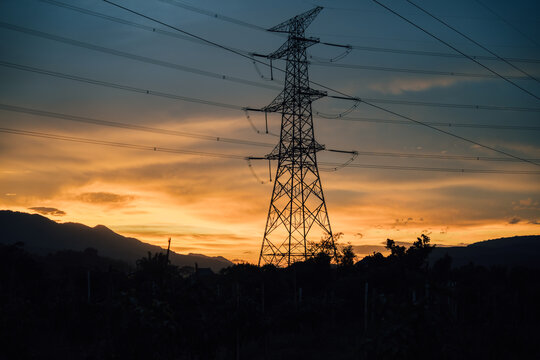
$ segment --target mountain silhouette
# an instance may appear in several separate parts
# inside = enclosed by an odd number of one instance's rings
[[[88,248],[97,249],[100,255],[134,264],[136,260],[145,257],[148,253],[165,252],[161,247],[145,243],[137,239],[123,236],[102,225],[98,225],[92,228],[78,223],[64,223],[60,224],[40,215],[6,210],[0,210],[0,243],[11,244],[18,242],[24,242],[26,251],[40,255],[45,255],[63,250],[83,251]],[[182,255],[171,251],[170,256],[171,263],[180,266],[194,266],[196,262],[199,267],[207,267],[216,271],[234,264],[222,256],[212,257],[199,254]]]
[[[447,254],[452,258],[452,266],[459,267],[472,262],[477,265],[490,266],[520,266],[532,268],[540,268],[540,235],[531,235],[527,236],[518,236],[494,239],[474,243],[467,246],[451,247],[435,247],[429,257],[430,263],[434,262]]]

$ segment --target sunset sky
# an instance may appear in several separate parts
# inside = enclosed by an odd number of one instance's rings
[[[0,209],[39,213],[59,222],[78,222],[91,226],[102,224],[121,234],[163,246],[171,236],[173,251],[224,256],[231,260],[257,262],[272,189],[266,161],[252,161],[254,175],[243,157],[268,154],[279,139],[264,132],[264,114],[250,111],[251,125],[241,107],[261,108],[270,103],[282,89],[283,74],[274,68],[272,81],[269,68],[222,49],[204,44],[156,23],[97,0],[1,0],[0,9]],[[540,164],[540,2],[534,0],[500,1],[414,1],[419,5],[517,67],[521,72],[498,59],[449,29],[404,0],[383,1],[400,14],[515,83],[505,81],[370,0],[303,1],[279,0],[268,2],[240,0],[230,1],[116,0],[121,5],[243,53],[270,54],[285,41],[285,37],[262,31],[318,5],[325,7],[306,32],[324,42],[354,45],[351,53],[339,60],[344,49],[320,44],[310,47],[310,80],[356,97],[371,99],[381,107],[422,122],[450,124],[436,127],[473,141]],[[499,237],[540,233],[540,165],[524,162],[416,124],[361,103],[342,118],[330,119],[356,105],[350,101],[325,98],[313,102],[315,135],[327,148],[360,151],[352,166],[330,171],[350,158],[345,154],[319,152],[321,178],[333,232],[343,232],[342,243],[350,242],[362,256],[380,248],[387,238],[410,243],[423,233],[442,246],[462,244]],[[270,114],[270,133],[279,133],[280,114]],[[411,105],[408,101],[440,104],[435,106]],[[123,127],[106,126],[102,121],[121,123]],[[409,157],[415,155],[443,155],[439,158]],[[141,131],[137,126],[168,131]],[[284,61],[274,61],[276,68],[285,68]],[[184,100],[201,99],[213,104]],[[382,99],[407,103],[383,103]],[[249,141],[225,142],[225,138]]]

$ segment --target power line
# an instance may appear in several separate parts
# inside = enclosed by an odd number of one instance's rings
[[[384,104],[392,104],[416,106],[432,107],[453,108],[464,109],[485,110],[506,111],[529,112],[540,112],[540,108],[522,107],[505,106],[483,105],[471,104],[451,103],[429,102],[402,100],[367,98],[363,98],[361,102],[368,102]],[[345,100],[359,100],[357,98],[346,95]],[[341,97],[329,96],[340,99],[344,99]]]
[[[83,8],[53,0],[37,0],[52,5],[110,21],[137,28],[147,31],[194,42],[202,44],[206,43],[190,37],[137,23]],[[449,53],[418,50],[413,50],[377,47],[368,46],[335,44],[322,42],[320,43],[331,46],[345,47],[349,47],[356,50],[368,51],[373,52],[392,53],[410,55],[434,57],[459,58],[467,58],[460,54]],[[540,63],[540,59],[514,58],[505,58],[509,61],[529,63]],[[497,58],[488,56],[471,56],[479,60],[497,60]],[[248,56],[248,51],[235,48],[236,51],[245,53]]]
[[[211,17],[256,30],[267,32],[266,28],[240,20],[196,7],[191,5],[186,4],[176,0],[158,0],[184,9]],[[466,74],[450,72],[424,71],[417,71],[410,69],[397,69],[376,67],[364,66],[358,66],[354,68],[361,68],[369,70],[391,71],[417,73],[441,75],[479,77],[484,77],[499,78],[499,76],[482,74]],[[528,78],[538,81],[537,79],[515,66],[505,59],[492,52],[468,37],[460,33],[460,34],[490,53],[496,59],[505,62],[523,74]],[[321,44],[338,47],[344,47],[348,50],[346,53],[347,55],[351,49],[357,48],[355,46],[330,43],[326,42],[321,42]],[[321,63],[313,63],[316,65],[325,66]],[[273,33],[276,35],[283,35],[279,33]],[[506,78],[512,78],[514,77],[508,76]],[[342,67],[351,68],[348,66],[344,66]],[[332,63],[337,60],[333,59]],[[343,58],[342,54],[339,58]],[[411,4],[416,5],[411,2]]]
[[[455,155],[433,154],[417,154],[413,153],[391,152],[362,151],[356,151],[355,149],[354,153],[361,156],[393,157],[398,158],[408,158],[427,159],[450,160],[478,161],[505,162],[521,162],[521,160],[514,159],[506,157],[489,157],[477,156]],[[539,159],[528,159],[534,161],[538,161]]]
[[[245,110],[245,108],[237,105],[196,98],[188,97],[146,89],[140,88],[78,76],[24,65],[20,64],[2,61],[0,59],[0,66],[3,66],[20,70],[81,82],[137,93],[150,95],[183,101],[197,103],[219,107],[236,110]],[[379,99],[374,99],[368,98],[361,100],[347,95],[347,97],[334,96],[334,98],[349,100],[357,100],[363,102],[369,101],[375,103],[409,105],[414,106],[443,107],[482,110],[519,111],[528,112],[540,112],[540,108],[516,107],[466,104],[421,102],[401,100]],[[325,87],[326,88],[339,93],[338,91]],[[323,85],[312,82],[315,84],[324,87]]]
[[[208,10],[206,10],[190,5],[178,1],[166,0],[159,0],[159,1],[173,5],[194,12],[208,16],[217,19],[238,25],[252,29],[266,32],[267,30],[266,28],[224,15],[219,14]]]
[[[110,121],[91,118],[47,111],[36,109],[5,104],[0,103],[0,109],[8,111],[34,115],[54,118],[96,125],[112,127],[139,131],[167,135],[194,138],[204,140],[245,145],[264,147],[272,147],[275,145],[267,143],[231,138],[206,135],[173,130],[170,130],[131,124]]]
[[[118,142],[114,142],[84,138],[69,136],[59,135],[47,133],[21,130],[6,128],[0,128],[0,132],[18,135],[22,135],[34,137],[58,140],[81,143],[126,148],[140,150],[181,154],[194,155],[206,157],[235,159],[238,160],[245,160],[245,156],[207,152],[195,151],[183,149],[177,149],[161,147],[134,144]]]
[[[172,99],[224,108],[236,110],[243,110],[243,107],[231,104],[224,103],[188,97],[167,93],[145,89],[98,80],[47,70],[37,68],[4,61],[0,61],[0,66],[3,66],[25,71],[61,78],[72,80],[80,82],[112,88],[138,93],[150,95]]]
[[[361,101],[370,106],[386,112],[425,126],[439,132],[459,139],[470,143],[519,160],[538,166],[540,166],[540,164],[525,159],[480,143],[452,133],[435,127],[422,122],[400,114],[369,102],[363,100],[357,97],[354,97],[342,92],[316,82],[312,82],[312,83],[325,89],[339,94],[345,97],[344,99],[357,101]],[[182,30],[150,17],[114,3],[108,0],[102,0],[112,5],[123,9],[134,14],[136,14],[150,20],[179,31],[188,35],[191,35],[208,43],[230,52],[234,53],[240,56],[263,64],[266,66],[270,66],[270,65],[260,61],[251,59],[247,56],[227,47],[205,39]],[[283,73],[285,71],[279,68],[275,68]]]
[[[176,0],[158,0],[184,9],[190,11],[204,15],[251,29],[268,32],[266,28],[255,24],[250,23],[214,12],[190,5],[184,3]],[[413,51],[394,49],[381,48],[360,46],[339,44],[324,42],[319,42],[325,45],[352,49],[373,51],[394,52],[412,55],[420,55],[446,57],[454,57],[465,58],[461,55],[455,57],[454,54],[420,51]],[[530,62],[540,62],[540,60],[532,59],[520,59],[510,58],[506,59],[496,56],[492,57],[480,56],[473,56],[477,59],[494,60],[508,61],[507,60],[513,61]],[[279,33],[272,33],[275,35],[283,35]]]
[[[466,173],[491,174],[523,175],[540,175],[540,171],[531,171],[509,170],[485,169],[450,168],[432,167],[411,166],[407,166],[364,164],[356,164],[352,163],[346,167],[355,168],[379,169],[390,170],[420,171],[437,172]],[[340,164],[320,162],[321,165],[326,166],[336,166]]]
[[[52,0],[37,0],[39,1],[51,5],[63,8],[99,18],[109,21],[129,26],[150,32],[175,38],[190,41],[196,43],[209,45],[205,42],[192,37],[183,35],[173,32],[167,31],[131,21],[101,13],[58,1]],[[249,53],[240,49],[235,49],[236,51],[240,52]]]
[[[402,68],[388,67],[364,65],[352,64],[344,64],[331,62],[311,61],[310,64],[317,66],[340,68],[351,69],[355,69],[375,71],[406,73],[421,74],[429,75],[452,76],[474,78],[486,78],[499,79],[499,77],[491,74],[466,73],[450,71],[425,70],[421,69],[414,69]],[[510,78],[525,80],[536,80],[535,78],[518,76],[506,76]]]
[[[372,107],[388,113],[408,120],[419,124],[439,132],[470,143],[493,151],[518,160],[529,163],[533,165],[540,166],[540,163],[514,155],[505,151],[496,149],[496,148],[478,142],[450,132],[436,127],[401,114],[374,104],[374,103],[366,101],[360,100],[364,103]]]
[[[243,52],[220,44],[216,42],[209,40],[194,34],[151,17],[136,11],[115,3],[108,0],[101,0],[103,1],[124,10],[157,23],[175,30],[181,33],[192,37],[198,40],[208,44],[243,57],[251,61],[255,60],[251,56],[247,55]],[[259,61],[258,62],[268,65],[269,64]]]
[[[177,64],[142,56],[129,53],[92,44],[43,32],[2,22],[0,22],[0,27],[27,34],[63,43],[105,53],[138,61],[182,71],[213,78],[223,80],[239,83],[241,84],[274,90],[280,90],[279,87],[270,85],[222,74],[212,72]]]
[[[230,108],[238,110],[243,108],[232,105],[213,102],[197,99],[181,97],[175,95],[153,92],[147,90],[130,87],[120,86],[116,84],[108,83],[77,77],[72,76],[68,76],[67,78],[75,80],[87,82],[100,85],[108,86],[141,93],[145,93],[155,95],[175,98],[186,101],[191,101],[205,104]],[[473,143],[477,145],[485,147],[497,152],[519,159],[523,161],[530,162],[526,160],[495,149],[478,143],[459,136],[434,127],[431,127],[436,130]],[[376,105],[370,104],[370,105],[380,109],[411,120],[419,123],[421,123],[417,121],[412,119],[390,111]],[[203,40],[209,43],[219,47],[228,51],[236,52],[223,46],[213,42],[203,39]],[[129,11],[133,12],[132,10],[125,8],[120,6],[120,7]],[[146,16],[141,14],[144,17],[153,20],[152,18]],[[39,72],[50,75],[50,72],[43,72]],[[106,2],[116,5],[116,4],[109,2],[111,1],[103,0]],[[236,53],[241,56],[248,57],[242,54]],[[196,35],[192,35],[197,38],[202,39]],[[63,73],[61,77],[67,77]],[[163,23],[161,23],[167,26],[171,26]],[[23,68],[27,70],[28,66]],[[178,31],[184,32],[183,31],[178,29]],[[0,62],[1,65],[5,63]],[[54,73],[57,75],[60,73]],[[266,65],[268,64],[262,63]],[[320,86],[320,84],[316,84]],[[336,90],[330,89],[334,91]],[[430,127],[429,125],[426,126]]]
[[[524,37],[528,39],[531,43],[535,44],[538,47],[540,47],[540,44],[531,37],[526,34],[523,32],[518,28],[501,16],[496,12],[492,9],[482,2],[478,0],[475,0],[475,1],[494,15],[500,20],[502,21]]]
[[[499,60],[504,62],[516,70],[520,72],[528,77],[533,80],[538,81],[536,78],[524,71],[508,61],[504,59],[492,51],[465,34],[459,31],[444,21],[434,15],[415,3],[409,0],[406,1],[434,19],[473,43],[489,53],[494,56]]]
[[[540,97],[539,97],[526,89],[517,84],[511,80],[478,61],[472,57],[466,54],[452,45],[423,28],[412,21],[406,18],[400,14],[377,0],[372,0],[372,1],[391,12],[408,23],[430,36],[457,52],[468,58],[470,60],[504,80],[511,84],[515,87],[530,95],[540,101]]]
[[[433,57],[454,58],[458,58],[462,59],[467,57],[460,54],[455,54],[443,52],[438,52],[418,50],[397,49],[393,48],[376,47],[370,46],[349,45],[352,49],[373,52],[391,53],[398,54],[421,56]],[[506,58],[507,61],[521,62],[526,63],[540,63],[540,59],[512,58]],[[475,59],[480,60],[497,60],[497,57],[485,56],[471,56]],[[332,44],[326,43],[327,46]]]
[[[202,70],[177,64],[120,51],[92,44],[43,32],[6,23],[0,21],[0,27],[40,37],[47,39],[106,53],[139,61],[205,76],[239,83],[254,86],[276,90],[281,89],[275,86],[262,84],[252,81]],[[377,71],[423,74],[435,75],[468,77],[485,78],[498,78],[497,76],[488,74],[463,73],[459,72],[412,69],[349,64],[336,64],[334,61],[327,62],[321,61],[314,61],[309,64],[318,66],[337,67],[352,69],[359,69]],[[523,79],[523,77],[511,76],[507,76],[510,78]],[[170,2],[167,0],[159,0],[161,1]]]
[[[104,120],[41,110],[32,108],[16,106],[0,103],[0,110],[22,113],[39,116],[48,117],[102,126],[112,127],[152,133],[166,135],[194,138],[204,140],[244,145],[264,147],[273,147],[274,144],[232,138],[205,135],[144,126]],[[356,155],[369,156],[375,156],[405,158],[437,159],[454,160],[462,160],[512,162],[518,160],[507,158],[499,158],[479,156],[446,155],[440,154],[420,154],[396,152],[355,151],[353,151]]]
[[[26,136],[71,142],[106,146],[167,153],[192,155],[205,157],[218,158],[224,158],[238,160],[246,160],[250,158],[240,155],[195,151],[184,149],[177,149],[118,142],[100,140],[53,134],[33,131],[29,131],[7,128],[0,128],[0,132],[9,134]],[[370,168],[375,169],[398,170],[428,171],[447,172],[474,173],[504,174],[540,175],[540,172],[511,170],[483,169],[466,169],[431,167],[407,166],[379,165],[359,164],[350,164],[346,167],[359,168]],[[320,164],[324,166],[339,166],[343,164],[321,162]]]
[[[469,128],[488,129],[513,130],[540,131],[540,127],[536,126],[505,125],[482,124],[460,123],[448,123],[440,122],[424,121],[423,123],[434,126],[443,127]],[[362,122],[379,123],[401,125],[422,125],[420,124],[414,123],[407,120],[387,119],[357,117],[341,116],[328,116],[319,112],[314,112],[319,118],[337,120],[357,122]]]

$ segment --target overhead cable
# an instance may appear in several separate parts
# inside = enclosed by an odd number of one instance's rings
[[[236,110],[240,110],[245,111],[245,107],[232,104],[218,102],[197,98],[195,98],[135,87],[78,76],[24,65],[0,60],[0,66],[8,67],[30,72],[86,83],[97,85],[138,93],[145,94],[189,102],[197,103]],[[416,106],[439,107],[460,108],[464,109],[514,111],[531,112],[540,112],[540,108],[518,107],[501,106],[466,104],[448,103],[419,102],[415,101],[366,98],[361,101],[364,102],[369,101],[374,103],[389,104],[395,104]],[[346,95],[348,96],[328,96],[333,98],[358,101],[359,99]],[[313,82],[322,87],[324,86]]]
[[[423,121],[423,123],[434,126],[441,127],[469,128],[486,129],[513,130],[536,131],[540,131],[540,126],[511,125],[480,124],[464,123],[443,122]],[[315,112],[317,117],[325,119],[336,119],[344,121],[378,123],[400,125],[423,125],[406,120],[388,119],[370,118],[360,117],[338,116],[334,115],[326,116],[319,112]]]
[[[538,79],[534,77],[520,68],[503,58],[498,55],[486,47],[476,41],[462,32],[451,26],[451,25],[429,12],[425,9],[410,0],[405,0],[409,3],[429,16],[447,27],[460,35],[476,45],[485,51],[494,56],[501,61],[505,62],[505,63],[528,77],[533,80],[538,81]]]
[[[212,18],[217,19],[252,29],[267,32],[267,28],[241,20],[224,15],[208,10],[193,6],[177,0],[158,0],[184,9],[190,11],[211,17]],[[347,55],[353,49],[377,51],[380,50],[401,51],[397,49],[392,49],[372,48],[359,46],[339,44],[321,41],[320,44],[336,47],[346,48],[347,50],[342,54],[333,59],[333,61],[337,61]],[[416,53],[413,51],[408,54],[435,56],[445,56],[450,55],[451,58],[453,54],[428,52],[421,52]],[[505,59],[498,56],[488,57],[485,60],[489,60],[514,61],[524,60],[527,61],[533,59]],[[278,33],[271,33],[279,36],[284,34]],[[478,59],[486,57],[475,56]],[[403,53],[408,52],[405,49]],[[536,61],[540,63],[540,60]]]
[[[533,165],[540,166],[540,162],[532,161],[519,156],[514,155],[505,151],[497,149],[491,146],[486,145],[453,133],[436,127],[423,122],[401,114],[391,110],[385,108],[368,101],[356,98],[357,101],[361,101],[367,105],[390,114],[394,115],[434,130],[439,132],[475,145],[498,153],[521,161],[529,163]]]
[[[443,71],[419,69],[400,68],[365,65],[336,63],[320,61],[311,61],[310,65],[339,68],[378,71],[390,72],[407,73],[431,75],[450,76],[473,78],[484,78],[499,79],[499,77],[491,74],[468,73],[449,71]],[[524,80],[537,80],[533,77],[513,76],[507,76],[508,78]]]
[[[540,112],[540,108],[523,107],[505,106],[485,105],[471,104],[451,103],[429,102],[418,101],[386,99],[370,98],[362,98],[362,102],[366,103],[367,102],[385,104],[394,104],[416,106],[433,107],[454,108],[463,109],[486,110],[508,111],[525,112]],[[360,99],[347,95],[345,96],[328,96],[334,98],[357,101]]]
[[[53,134],[33,131],[20,130],[0,127],[0,132],[18,135],[22,135],[50,139],[73,142],[108,146],[151,151],[202,156],[205,157],[224,158],[240,160],[244,160],[245,156],[207,152],[196,151],[184,149],[178,149],[162,147],[141,145],[119,142],[115,142],[100,140],[77,137],[60,135]]]
[[[30,72],[61,78],[97,85],[112,88],[138,93],[150,95],[183,101],[208,105],[235,110],[243,110],[243,107],[231,104],[224,103],[172,94],[146,89],[139,88],[120,84],[98,80],[47,70],[14,63],[2,61],[0,61],[0,66],[8,67]]]
[[[171,130],[104,120],[61,113],[52,112],[33,108],[23,107],[5,104],[0,103],[0,109],[2,110],[27,114],[39,116],[55,118],[72,121],[91,124],[146,132],[159,134],[193,138],[212,141],[244,145],[266,147],[274,147],[274,144],[232,138],[222,137]],[[356,155],[354,158],[359,155],[366,156],[376,156],[406,158],[417,158],[434,159],[457,160],[492,161],[517,161],[516,159],[506,158],[499,158],[480,156],[467,156],[455,155],[433,154],[417,154],[388,152],[360,151],[346,152]],[[330,149],[331,152],[343,152]]]
[[[205,42],[197,39],[190,36],[179,34],[175,32],[172,32],[149,26],[131,21],[116,17],[105,14],[84,8],[54,0],[38,0],[38,1],[88,15],[114,22],[133,27],[141,29],[146,31],[151,32],[192,42],[209,45]],[[240,49],[234,49],[238,52],[242,52],[248,55],[248,52]]]
[[[376,0],[371,0],[374,2],[418,29],[437,40],[448,47],[466,57],[470,60],[492,73],[496,75],[510,84],[533,97],[538,100],[540,100],[540,97],[526,89],[499,73],[487,66],[483,64],[471,56],[466,54],[449,43],[408,19],[396,11]]]
[[[534,39],[528,35],[523,32],[518,28],[501,16],[491,8],[489,7],[484,3],[479,0],[475,0],[475,1],[494,15],[500,20],[502,21],[524,37],[526,38],[532,43],[538,47],[540,47],[540,43],[539,43]]]
[[[532,171],[510,170],[488,169],[453,168],[430,167],[416,166],[387,165],[371,164],[356,164],[352,163],[346,167],[353,168],[381,169],[388,170],[421,171],[434,172],[466,173],[489,174],[525,175],[540,175],[540,171]],[[327,166],[337,166],[340,164],[323,162],[319,162],[320,165]]]
[[[253,24],[237,19],[207,10],[202,9],[191,5],[186,4],[182,2],[173,0],[159,0],[159,1],[173,5],[194,12],[211,17],[217,19],[256,30],[265,31],[267,30],[263,27]]]
[[[214,78],[238,83],[253,86],[275,90],[279,90],[282,88],[275,86],[222,74],[212,72],[152,58],[121,51],[68,38],[0,21],[0,27],[42,38],[109,54],[151,64]],[[460,73],[462,72],[440,71],[399,68],[336,63],[337,57],[328,61],[321,61],[316,57],[312,57],[317,60],[309,63],[316,66],[337,67],[351,69],[357,69],[378,71],[424,74],[435,75],[452,76],[486,78],[499,78],[494,75],[488,74]],[[257,67],[256,69],[261,78],[265,78]],[[516,77],[508,76],[511,78],[523,79],[523,77]]]
[[[389,48],[376,47],[370,46],[365,46],[351,45],[352,49],[374,52],[390,53],[399,54],[434,57],[455,58],[465,59],[467,57],[461,54],[448,53],[444,52],[438,52],[419,50],[413,50]],[[540,59],[520,58],[507,57],[506,60],[509,61],[527,63],[540,63]],[[475,55],[471,55],[474,59],[481,60],[497,60],[496,57],[489,56]]]
[[[213,136],[186,132],[174,130],[170,130],[152,127],[110,121],[61,113],[46,111],[32,108],[9,105],[0,103],[0,109],[2,110],[60,119],[96,125],[112,127],[146,132],[167,135],[186,137],[219,142],[264,147],[273,147],[274,144],[225,137]]]
[[[0,132],[10,134],[57,140],[79,143],[90,144],[149,151],[191,155],[215,158],[224,158],[238,160],[247,160],[251,158],[249,157],[231,154],[225,154],[210,152],[195,151],[184,149],[179,149],[135,144],[100,140],[54,134],[32,131],[21,130],[1,127]],[[393,170],[435,171],[440,172],[480,173],[497,174],[540,175],[540,172],[512,170],[484,169],[469,169],[428,167],[408,166],[379,165],[361,164],[349,164],[348,167],[359,168],[367,168]],[[320,164],[324,166],[340,166],[341,164],[321,162]]]
[[[45,3],[81,13],[121,24],[138,28],[143,30],[194,42],[204,44],[206,43],[191,37],[137,23],[80,7],[54,0],[37,0]],[[374,52],[393,53],[409,55],[413,55],[435,57],[460,58],[465,58],[464,55],[451,53],[401,49],[387,48],[367,46],[335,44],[325,42],[321,42],[322,44],[341,47],[349,47],[358,50]],[[505,58],[509,61],[529,63],[540,63],[540,59],[512,58]],[[488,56],[472,56],[479,60],[497,60],[497,58]],[[247,55],[250,52],[240,49],[234,49]]]
[[[95,45],[80,41],[59,36],[35,30],[14,25],[3,22],[0,21],[0,27],[43,38],[93,50],[138,61],[160,66],[204,76],[227,81],[234,82],[246,85],[276,90],[280,90],[280,88],[276,86],[261,83],[249,80],[199,69],[143,56],[129,53],[101,46]]]
[[[389,152],[363,151],[355,150],[352,152],[358,156],[371,156],[384,157],[407,158],[429,159],[446,160],[480,161],[503,162],[522,162],[519,160],[506,157],[493,157],[477,156],[457,155],[435,154],[423,154],[411,153]],[[540,159],[528,159],[534,161],[540,161]],[[337,152],[333,150],[327,150],[331,151]]]
[[[537,166],[540,166],[540,164],[535,163],[509,153],[494,148],[466,138],[438,128],[423,123],[419,121],[371,103],[363,101],[368,105],[381,110],[423,125],[427,127],[448,135],[462,140],[499,153],[504,155],[530,163]],[[253,61],[252,57],[245,55],[225,46],[203,38],[158,20],[107,0],[103,0],[103,1],[137,15],[176,30],[187,35],[189,35],[213,45],[226,51],[234,53],[251,61]],[[350,100],[358,100],[362,101],[362,99],[356,98],[345,93],[326,86],[319,83],[314,82],[312,83],[323,88],[337,93],[346,97]],[[265,66],[269,66],[269,65],[261,61]],[[283,68],[277,70],[284,72]]]

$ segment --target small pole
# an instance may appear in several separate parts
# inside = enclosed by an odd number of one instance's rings
[[[365,285],[364,304],[364,329],[365,333],[367,331],[368,319],[368,282],[366,282]]]
[[[167,265],[169,262],[169,257],[170,249],[171,241],[171,237],[169,237],[168,240],[168,246],[166,255]]]
[[[236,360],[240,360],[240,318],[239,314],[240,304],[240,287],[238,282],[236,282],[236,306],[237,314],[236,335]]]
[[[267,135],[269,131],[268,130],[268,121],[267,116],[267,112],[266,110],[264,111],[265,115],[265,123],[266,129],[266,133]]]
[[[273,77],[273,71],[272,58],[270,58],[270,66],[271,74],[271,78],[272,82],[274,80]]]
[[[296,310],[298,309],[298,305],[297,290],[297,284],[296,271],[296,267],[294,267],[293,274],[293,291],[294,297],[293,295],[294,305]]]
[[[262,313],[264,316],[265,310],[265,286],[263,281],[261,289],[261,305]]]
[[[87,300],[88,304],[90,304],[91,298],[91,289],[90,274],[90,270],[88,270],[87,273]]]
[[[272,182],[271,169],[271,161],[272,160],[268,159],[268,163],[269,175],[269,181]]]

